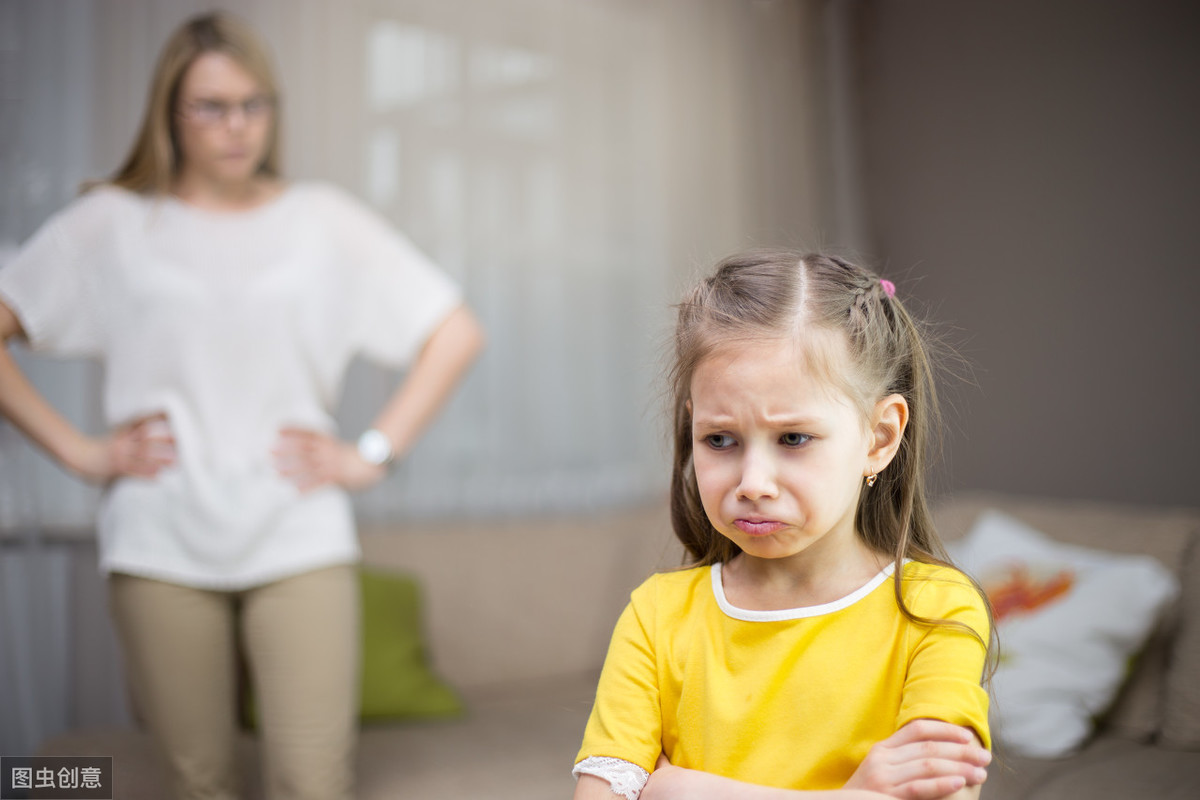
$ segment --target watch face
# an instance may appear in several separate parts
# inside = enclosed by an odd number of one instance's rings
[[[381,465],[388,463],[392,456],[392,447],[389,440],[382,432],[373,429],[365,432],[358,440],[357,448],[360,455],[368,464]]]

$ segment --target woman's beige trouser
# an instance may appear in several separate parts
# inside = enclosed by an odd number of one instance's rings
[[[234,592],[201,590],[123,574],[112,574],[109,579],[110,606],[121,639],[135,702],[164,752],[179,800],[231,800],[238,796],[235,762],[237,662],[236,642],[241,639],[257,701],[268,798],[275,800],[349,800],[353,795],[353,760],[357,726],[359,658],[359,597],[355,566],[341,565],[294,576],[260,587]]]

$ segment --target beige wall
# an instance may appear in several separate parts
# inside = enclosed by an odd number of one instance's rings
[[[1200,390],[1200,273],[1195,262],[1200,246],[1200,101],[1195,88],[1200,69],[1200,11],[1194,3],[1072,0],[971,3],[946,0],[876,1],[853,4],[865,210],[870,250],[907,293],[931,305],[936,317],[957,326],[954,338],[973,367],[976,386],[955,389],[947,477],[950,485],[1131,501],[1194,504],[1200,502],[1197,413]]]

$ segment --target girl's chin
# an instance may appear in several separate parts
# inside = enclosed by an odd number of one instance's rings
[[[745,554],[754,558],[773,559],[785,558],[795,555],[806,548],[803,544],[794,540],[782,540],[770,536],[752,537],[743,535],[733,540]]]

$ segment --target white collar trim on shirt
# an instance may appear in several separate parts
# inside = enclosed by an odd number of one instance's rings
[[[847,608],[866,596],[891,576],[894,570],[894,564],[889,564],[864,585],[848,595],[832,602],[814,606],[776,610],[756,610],[739,608],[729,603],[724,592],[721,574],[722,564],[718,562],[711,566],[711,581],[713,594],[718,605],[725,614],[735,619],[752,622],[793,620],[821,616]]]

